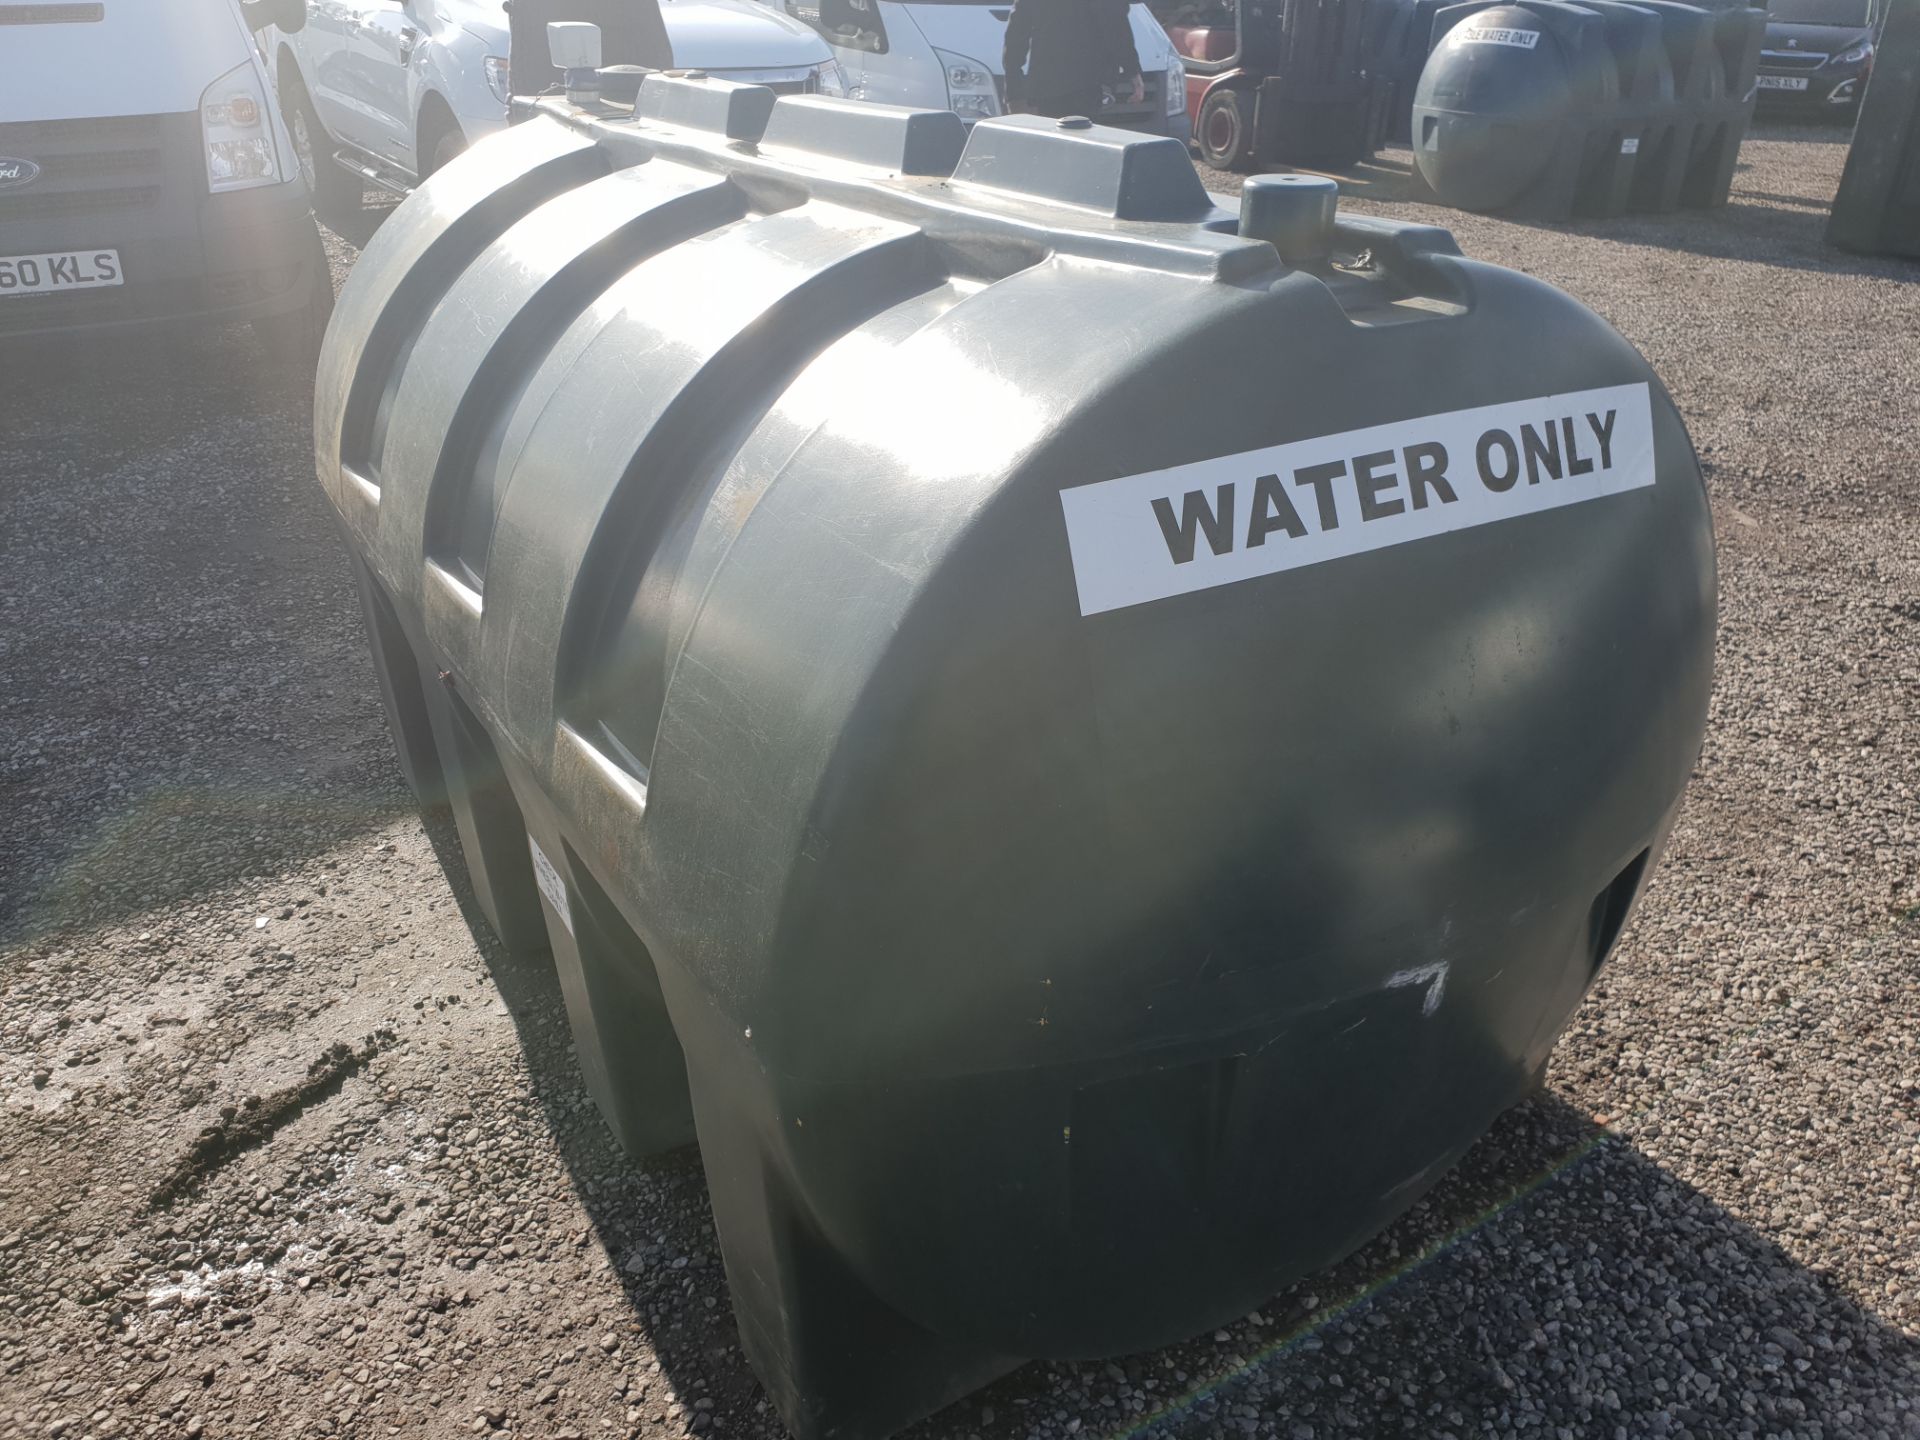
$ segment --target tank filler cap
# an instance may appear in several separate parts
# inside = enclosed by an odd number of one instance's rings
[[[1092,128],[1092,121],[1086,116],[1070,115],[1057,118],[1056,127],[1063,130],[1079,130]]]
[[[1339,188],[1335,180],[1307,173],[1251,176],[1243,183],[1238,231],[1242,237],[1270,242],[1285,260],[1296,263],[1326,258],[1331,252]]]

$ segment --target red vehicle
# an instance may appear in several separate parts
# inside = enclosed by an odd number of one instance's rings
[[[1370,31],[1381,17],[1386,0],[1225,0],[1202,9],[1188,4],[1161,18],[1187,69],[1188,108],[1200,157],[1216,169],[1235,171],[1285,164],[1345,167],[1366,158],[1377,143],[1374,92],[1367,63],[1374,37]]]

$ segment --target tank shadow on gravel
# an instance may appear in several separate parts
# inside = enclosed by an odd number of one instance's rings
[[[1920,266],[1901,261],[1852,255],[1825,243],[1830,202],[1745,192],[1755,199],[1773,199],[1773,206],[1736,198],[1720,209],[1659,215],[1635,215],[1565,226],[1519,221],[1542,229],[1563,229],[1625,244],[1686,253],[1705,259],[1728,260],[1830,276],[1866,276],[1906,283],[1920,282]],[[1784,210],[1780,205],[1804,207]]]
[[[1831,199],[1739,189],[1725,207],[1658,214],[1638,213],[1603,219],[1549,221],[1510,215],[1486,217],[1528,228],[1720,259],[1835,276],[1868,276],[1908,283],[1920,281],[1920,267],[1905,261],[1855,256],[1826,244],[1825,235]],[[1467,214],[1439,202],[1413,169],[1387,156],[1350,170],[1326,172],[1341,183],[1343,200],[1420,208],[1419,220],[1453,230]]]
[[[1862,1435],[1863,1377],[1909,1374],[1920,1387],[1920,1341],[1910,1339],[1619,1135],[1548,1089],[1502,1116],[1453,1171],[1390,1229],[1344,1261],[1297,1284],[1228,1329],[1150,1354],[1087,1362],[1035,1362],[905,1432],[917,1440],[1018,1440],[1070,1390],[1084,1403],[1111,1405],[1112,1425],[1083,1435],[1212,1437],[1231,1431],[1237,1406],[1295,1417],[1293,1434],[1360,1433],[1430,1436],[1528,1411],[1579,1434],[1725,1435],[1711,1400],[1733,1394],[1761,1433]],[[533,1084],[581,1204],[633,1311],[676,1394],[712,1396],[722,1413],[754,1411],[760,1391],[739,1349],[730,1310],[675,1277],[720,1264],[697,1148],[639,1162],[624,1156],[586,1097],[566,1027],[558,980],[547,955],[511,956],[498,944],[471,894],[450,814],[427,814],[424,826],[518,1031]],[[1345,1389],[1342,1374],[1388,1375],[1399,1365],[1414,1391],[1447,1379],[1448,1409]],[[1665,1380],[1677,1365],[1700,1393]],[[642,1230],[634,1196],[651,1194]]]
[[[1804,143],[1847,146],[1851,144],[1854,130],[1854,118],[1849,115],[1796,118],[1775,114],[1765,114],[1756,117],[1749,132],[1751,138],[1766,140],[1789,140]]]
[[[1920,1346],[1716,1203],[1549,1090],[1507,1114],[1415,1209],[1355,1255],[1274,1299],[1274,1338],[1248,1355],[1235,1334],[1227,1363],[1196,1370],[1198,1399],[1172,1408],[1166,1434],[1216,1435],[1234,1405],[1306,1407],[1313,1433],[1371,1399],[1371,1434],[1492,1433],[1517,1412],[1533,1412],[1548,1433],[1717,1436],[1736,1432],[1702,1401],[1726,1393],[1750,1404],[1760,1433],[1860,1435],[1865,1377],[1907,1374],[1920,1383]],[[1341,1395],[1341,1373],[1392,1375],[1396,1356],[1413,1386],[1449,1378],[1452,1403],[1444,1414],[1400,1400],[1402,1423],[1393,1425],[1391,1396]],[[1665,1382],[1680,1360],[1701,1393]]]

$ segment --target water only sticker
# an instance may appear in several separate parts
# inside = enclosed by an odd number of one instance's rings
[[[1090,615],[1298,568],[1643,488],[1656,482],[1649,386],[1638,383],[1461,410],[1331,435],[1068,489],[1060,494],[1082,615]]]
[[[1462,26],[1459,31],[1461,44],[1495,44],[1528,50],[1537,48],[1541,31],[1498,27]]]

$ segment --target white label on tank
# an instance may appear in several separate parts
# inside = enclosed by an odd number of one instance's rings
[[[1530,50],[1537,47],[1541,31],[1498,27],[1461,26],[1457,32],[1462,44],[1495,44]]]
[[[574,933],[567,888],[561,875],[535,840],[529,835],[529,845],[538,888],[552,909],[558,916],[570,935]]]
[[[1640,141],[1638,137],[1630,137],[1622,140],[1620,147],[1620,153],[1624,155],[1633,155],[1638,153]]]
[[[1455,411],[1310,439],[1063,490],[1061,497],[1082,615],[1090,615],[1268,575],[1651,486],[1655,481],[1655,452],[1649,388],[1642,382]]]

